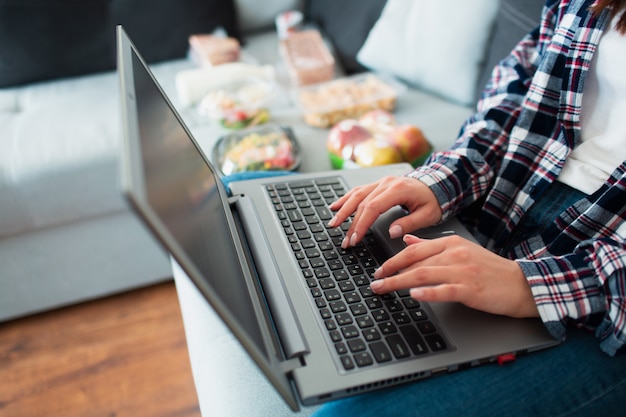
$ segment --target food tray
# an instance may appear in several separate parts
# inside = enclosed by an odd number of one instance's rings
[[[324,128],[330,127],[342,120],[352,118],[357,118],[369,110],[378,109],[394,111],[398,95],[405,90],[404,86],[390,79],[386,79],[372,73],[364,73],[313,85],[301,87],[294,91],[294,99],[301,111],[305,121],[309,126]]]
[[[218,140],[213,149],[212,159],[224,176],[242,172],[257,171],[292,171],[297,170],[301,162],[300,149],[291,129],[288,127],[272,124],[255,127],[224,135]]]
[[[269,107],[277,92],[275,84],[258,77],[249,77],[226,83],[208,92],[198,105],[198,110],[200,115],[217,122],[223,127],[230,129],[240,129],[264,123],[270,119]]]

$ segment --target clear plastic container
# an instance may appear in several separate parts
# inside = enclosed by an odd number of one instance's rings
[[[269,106],[277,94],[277,86],[272,82],[256,77],[250,77],[226,83],[210,91],[198,104],[198,111],[200,115],[207,118],[211,121],[217,122],[222,126],[229,129],[240,129],[257,125],[267,122],[270,118]]]
[[[391,111],[395,109],[397,97],[406,87],[390,79],[385,79],[372,73],[363,73],[309,86],[301,87],[294,91],[294,99],[301,111],[306,123],[314,127],[326,128],[346,119],[358,118],[369,110],[380,109]]]
[[[190,50],[193,58],[202,66],[209,66],[218,65],[224,63],[238,61],[240,54],[240,44],[237,39],[229,37],[216,36],[208,34],[196,34],[189,37]]]
[[[242,172],[257,171],[292,171],[297,170],[301,162],[300,149],[291,129],[287,127],[271,124],[230,133],[220,138],[213,148],[212,159],[224,176]]]
[[[318,30],[310,29],[291,33],[280,41],[280,52],[285,62],[289,74],[293,84],[297,86],[307,85],[331,80],[334,76],[334,59],[323,40]]]

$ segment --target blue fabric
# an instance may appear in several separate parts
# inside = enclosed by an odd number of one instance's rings
[[[489,364],[396,387],[329,403],[319,408],[313,417],[344,417],[348,416],[371,417],[403,417],[452,416],[477,417],[600,416],[625,416],[626,410],[626,355],[609,356],[600,350],[593,335],[577,330],[571,330],[567,341],[557,347],[523,356],[512,363],[503,365]]]
[[[502,253],[508,253],[515,246],[521,242],[541,233],[547,227],[552,224],[559,215],[570,206],[582,199],[588,196],[584,193],[558,181],[554,181],[531,207],[522,220],[516,227],[509,239]]]
[[[262,178],[266,178],[284,176],[293,174],[293,172],[287,171],[247,171],[226,176],[222,177],[222,181],[228,192],[230,193],[230,184],[231,182]]]

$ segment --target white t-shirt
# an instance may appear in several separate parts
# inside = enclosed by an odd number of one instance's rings
[[[581,141],[570,154],[557,180],[588,194],[592,194],[605,182],[616,167],[626,159],[626,37],[615,29],[619,13],[602,36],[590,66],[583,90],[581,113]]]

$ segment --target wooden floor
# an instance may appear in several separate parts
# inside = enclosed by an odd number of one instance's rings
[[[0,324],[0,417],[25,416],[79,416],[134,417],[201,416],[193,383],[178,300],[173,281],[91,302]]]

